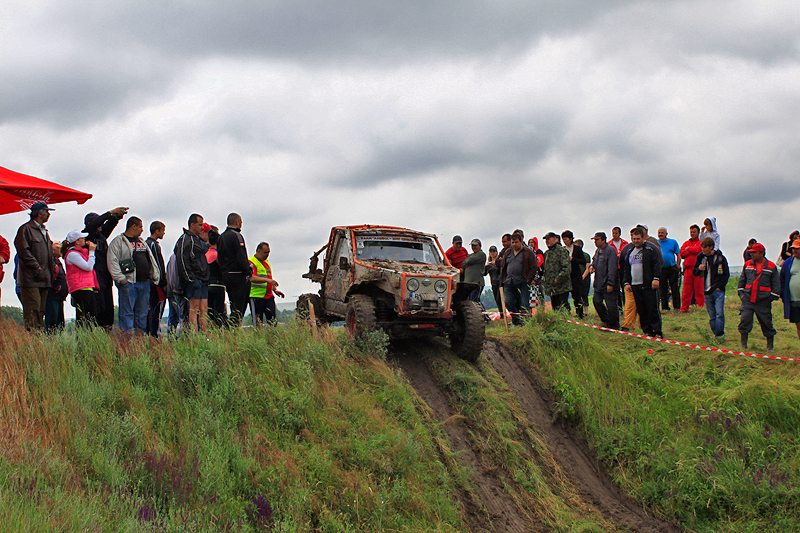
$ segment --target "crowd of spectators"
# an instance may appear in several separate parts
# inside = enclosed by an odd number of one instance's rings
[[[17,251],[14,274],[26,329],[56,331],[64,326],[64,301],[70,296],[78,326],[97,325],[110,330],[114,323],[113,287],[117,288],[119,328],[124,332],[140,332],[158,336],[165,306],[169,306],[169,328],[207,329],[210,322],[219,327],[240,326],[248,306],[256,324],[272,323],[276,316],[275,296],[284,297],[271,273],[269,243],[261,242],[250,257],[241,231],[243,218],[235,212],[228,215],[224,232],[192,213],[167,262],[159,243],[165,236],[167,226],[159,220],[149,224],[149,238],[143,240],[144,222],[136,216],[127,217],[124,231],[109,241],[116,226],[127,216],[128,208],[119,207],[102,214],[87,213],[83,229],[71,230],[62,242],[53,242],[45,226],[53,209],[40,202],[31,207],[30,220],[19,228],[13,243]],[[681,245],[668,235],[667,227],[659,227],[656,239],[642,223],[629,231],[630,241],[623,239],[621,227],[613,227],[609,241],[605,232],[595,232],[593,257],[584,250],[584,243],[569,230],[544,234],[545,251],[540,249],[536,237],[526,240],[522,229],[501,236],[501,249],[490,245],[488,258],[479,239],[471,239],[468,252],[459,235],[445,253],[451,265],[460,270],[462,281],[476,286],[468,298],[480,303],[487,274],[497,308],[507,310],[517,326],[548,298],[553,309],[571,312],[570,295],[578,318],[583,319],[589,307],[589,293],[598,316],[605,328],[629,331],[638,323],[645,335],[663,338],[661,312],[687,313],[691,305],[707,309],[710,330],[719,342],[725,339],[725,291],[730,275],[728,260],[722,253],[716,218],[710,217],[689,227],[689,238]],[[782,247],[776,264],[766,258],[765,247],[752,238],[743,254],[744,264],[736,290],[741,301],[739,327],[741,349],[746,349],[755,317],[767,341],[766,350],[773,351],[776,332],[772,322],[772,301],[782,298],[785,318],[795,325],[800,339],[800,260],[800,231],[793,231]],[[0,236],[0,282],[11,256],[9,243]],[[226,292],[230,303],[230,313],[225,306]]]
[[[206,330],[210,320],[218,327],[239,326],[249,305],[255,325],[274,323],[276,316],[275,296],[284,297],[274,276],[269,262],[270,246],[265,242],[258,243],[254,255],[249,256],[241,233],[242,217],[234,212],[227,217],[227,229],[220,234],[218,228],[205,222],[202,216],[196,213],[191,215],[167,262],[159,243],[166,235],[166,224],[155,220],[149,225],[150,237],[143,239],[144,223],[138,216],[127,217],[124,231],[109,241],[114,230],[129,212],[127,207],[119,207],[102,214],[90,213],[85,216],[83,229],[71,230],[63,241],[52,241],[45,225],[54,209],[39,201],[31,206],[30,220],[19,228],[14,243],[16,250],[14,277],[18,296],[22,305],[24,325],[29,330],[57,331],[65,326],[64,303],[69,296],[74,307],[78,326],[99,326],[110,331],[114,324],[113,286],[117,289],[119,329],[126,334],[134,332],[159,336],[164,309],[169,304],[169,327]],[[3,274],[2,265],[10,261],[10,249],[7,241],[0,236],[0,282]],[[230,315],[225,308],[225,291],[231,304]]]
[[[613,227],[609,241],[605,232],[597,232],[592,238],[595,248],[593,257],[583,250],[583,241],[575,238],[571,230],[543,235],[546,251],[539,250],[536,238],[525,241],[524,233],[518,229],[501,237],[501,249],[490,245],[488,259],[482,273],[475,267],[486,257],[477,238],[470,243],[474,252],[470,255],[462,245],[462,238],[455,235],[452,246],[445,253],[452,265],[464,272],[471,270],[470,281],[480,285],[470,298],[478,302],[483,288],[483,275],[489,275],[496,307],[510,313],[513,324],[518,325],[548,298],[553,309],[571,312],[570,295],[578,318],[583,319],[589,304],[589,293],[598,316],[605,328],[629,332],[638,323],[645,335],[663,339],[662,312],[688,313],[691,305],[707,309],[711,333],[718,342],[725,341],[725,290],[731,275],[727,259],[720,250],[720,237],[714,216],[703,220],[703,227],[694,224],[689,227],[689,238],[681,245],[668,235],[667,227],[658,228],[658,238],[651,236],[646,225],[640,224],[630,230],[630,241],[623,239],[621,227]],[[752,238],[743,255],[745,263],[738,279],[737,293],[740,299],[739,344],[741,349],[747,349],[754,318],[758,320],[766,340],[766,351],[773,351],[776,331],[772,324],[771,303],[780,298],[784,299],[784,317],[795,324],[800,339],[800,263],[793,260],[800,257],[800,232],[794,231],[783,245],[777,264],[767,259],[765,247]]]

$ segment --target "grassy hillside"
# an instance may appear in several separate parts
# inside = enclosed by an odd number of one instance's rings
[[[498,325],[493,330],[510,339],[557,396],[561,416],[575,424],[626,491],[692,530],[752,532],[800,530],[800,363],[758,359],[681,347],[604,332],[561,322],[556,314],[539,315],[522,330],[507,336]],[[664,337],[694,343],[712,343],[706,311],[697,309],[686,315],[664,314]],[[793,326],[782,318],[782,309],[776,301],[772,314],[780,335],[776,339],[776,355],[800,358],[800,345]],[[738,350],[738,299],[729,287],[726,310],[728,340],[718,347]],[[750,350],[763,352],[765,342],[757,325],[751,336]]]
[[[0,530],[11,531],[446,531],[463,530],[451,480],[413,394],[383,361],[384,344],[354,343],[338,332],[317,340],[301,326],[217,333],[158,343],[145,338],[121,343],[100,332],[31,337],[14,325],[5,322],[0,342],[2,401],[0,412]]]
[[[517,385],[507,382],[495,363],[503,358],[487,353],[473,366],[452,357],[441,342],[407,345],[409,361],[422,361],[440,404],[426,405],[396,363],[388,362],[384,335],[376,334],[356,342],[334,327],[315,337],[300,323],[269,329],[220,332],[155,342],[148,339],[121,340],[99,332],[66,333],[54,336],[31,336],[13,323],[2,322],[0,340],[0,531],[467,531],[504,530],[484,496],[501,495],[510,513],[539,531],[618,531],[608,513],[596,507],[568,478],[563,460],[544,437],[550,419],[531,422]],[[770,361],[672,346],[568,324],[554,314],[542,314],[508,333],[496,322],[488,332],[552,393],[557,411],[555,423],[571,426],[587,440],[624,490],[661,516],[697,532],[800,531],[800,363]],[[704,310],[684,315],[665,315],[666,337],[697,342],[708,328]],[[777,318],[779,355],[800,355],[800,342],[783,319]],[[736,307],[732,297],[728,307],[728,348],[735,348]],[[754,342],[763,348],[763,338],[753,333]]]

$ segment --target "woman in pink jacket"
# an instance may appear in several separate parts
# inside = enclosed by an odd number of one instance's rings
[[[62,243],[62,254],[66,263],[66,273],[68,290],[72,298],[72,304],[76,311],[76,322],[78,326],[90,327],[96,323],[97,311],[97,300],[96,292],[99,286],[94,268],[96,243],[84,240],[89,235],[73,229]]]

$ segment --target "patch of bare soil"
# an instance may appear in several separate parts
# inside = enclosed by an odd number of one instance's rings
[[[487,469],[483,463],[464,420],[453,411],[444,393],[436,382],[423,357],[416,354],[412,344],[404,344],[396,343],[392,351],[393,360],[400,367],[419,396],[427,403],[435,419],[440,422],[460,463],[472,473],[474,484],[472,495],[463,489],[460,495],[463,515],[472,532],[531,532],[548,531],[544,526],[536,522],[532,515],[519,507],[504,487],[503,482],[496,469]]]
[[[622,527],[641,533],[682,532],[680,528],[649,513],[640,505],[623,493],[601,466],[599,461],[582,439],[577,436],[571,427],[555,421],[552,399],[528,367],[519,363],[508,348],[495,340],[487,339],[483,351],[493,368],[501,375],[518,398],[529,420],[538,430],[553,455],[585,499],[608,519]]]

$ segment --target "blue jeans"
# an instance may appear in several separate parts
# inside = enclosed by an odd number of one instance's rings
[[[709,315],[709,325],[716,338],[724,335],[725,323],[724,309],[725,293],[722,289],[716,289],[710,294],[705,294],[705,303],[707,311]]]
[[[134,328],[138,331],[143,332],[147,332],[147,320],[149,308],[150,285],[148,280],[143,282],[129,282],[121,285],[117,283],[119,307],[119,321],[120,329],[124,332],[131,332]]]

